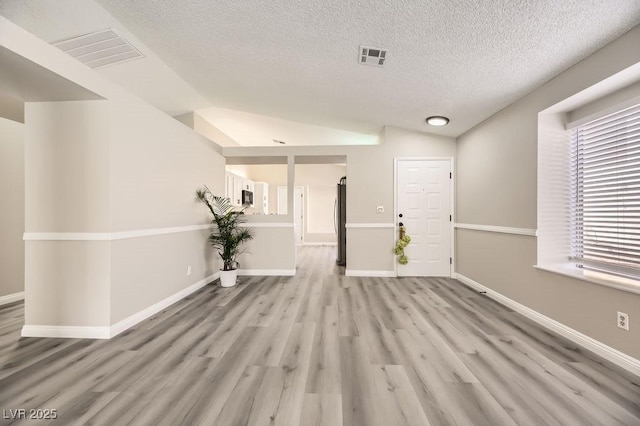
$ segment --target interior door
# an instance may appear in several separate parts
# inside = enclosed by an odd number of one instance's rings
[[[396,224],[405,226],[407,235],[411,236],[411,243],[404,249],[409,261],[407,265],[398,265],[398,276],[451,276],[451,225],[451,160],[444,160],[398,160],[397,167],[397,213]]]

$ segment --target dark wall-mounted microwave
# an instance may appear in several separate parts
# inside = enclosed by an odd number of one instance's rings
[[[253,205],[253,192],[248,190],[242,190],[242,204],[245,205]]]

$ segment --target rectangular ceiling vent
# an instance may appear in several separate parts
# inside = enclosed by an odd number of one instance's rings
[[[144,55],[119,35],[112,29],[106,29],[100,31],[82,35],[50,43],[91,68],[98,68],[128,61],[144,57]]]
[[[377,66],[383,66],[387,55],[387,50],[379,48],[363,46],[360,46],[359,55],[359,62],[362,64]]]

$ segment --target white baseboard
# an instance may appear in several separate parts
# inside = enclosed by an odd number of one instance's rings
[[[150,317],[198,290],[219,277],[220,273],[218,270],[217,272],[178,292],[140,311],[133,315],[118,322],[110,327],[110,337],[113,337]]]
[[[55,338],[108,339],[110,338],[110,327],[75,326],[54,326],[32,325],[24,325],[22,329],[21,336],[26,337]]]
[[[296,272],[296,269],[287,270],[265,269],[238,269],[238,276],[295,276]]]
[[[305,242],[301,245],[304,246],[337,246],[337,243],[335,242]]]
[[[109,339],[115,336],[175,303],[201,288],[219,277],[219,271],[210,276],[176,293],[109,327],[69,326],[59,326],[25,325],[22,329],[21,337],[71,338],[104,339]]]
[[[579,332],[561,323],[527,307],[499,293],[494,291],[471,279],[456,272],[456,278],[464,284],[478,291],[486,292],[487,296],[508,307],[548,329],[591,351],[624,369],[640,377],[640,360],[636,359],[605,344]]]
[[[8,304],[19,301],[24,299],[24,292],[19,292],[15,293],[3,296],[0,296],[0,306],[7,304]]]
[[[377,270],[355,270],[345,269],[345,276],[366,277],[396,277],[397,275],[395,271]]]

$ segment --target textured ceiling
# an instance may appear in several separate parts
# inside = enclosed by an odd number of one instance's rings
[[[0,13],[48,42],[112,26],[142,50],[148,58],[106,68],[99,71],[170,114],[213,106],[315,125],[375,135],[384,124],[452,136],[457,136],[640,23],[640,0],[510,0],[494,1],[464,0],[450,1],[420,0],[253,0],[187,0],[175,1],[135,0],[0,0]],[[358,65],[358,48],[361,44],[389,49],[384,68]],[[443,128],[427,127],[423,119],[430,115],[448,115],[452,122]]]
[[[98,69],[97,72],[121,85],[133,93],[171,115],[179,115],[210,104],[160,59],[133,34],[125,28],[108,12],[98,4],[90,0],[0,0],[0,14],[45,41],[49,43],[109,28],[114,29],[143,53],[145,58]]]
[[[193,0],[171,1],[143,0],[97,0],[214,105],[223,107],[360,132],[375,132],[385,124],[455,136],[460,134],[640,23],[640,0],[501,0],[416,1],[412,0],[253,0]],[[359,44],[389,49],[385,67],[360,66],[357,61]],[[452,122],[445,128],[427,128],[423,120],[427,115],[448,115]]]

